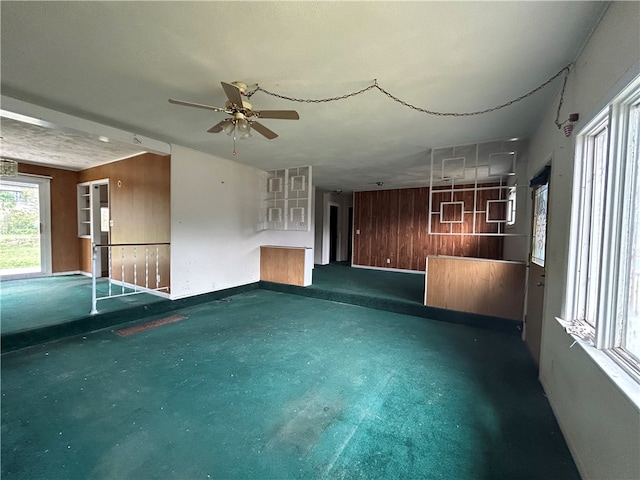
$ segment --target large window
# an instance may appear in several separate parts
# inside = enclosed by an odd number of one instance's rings
[[[595,347],[606,352],[635,378],[640,380],[640,80],[639,77],[611,103],[608,108],[586,125],[577,137],[570,252],[566,309],[565,315],[572,323],[569,331],[590,339]]]

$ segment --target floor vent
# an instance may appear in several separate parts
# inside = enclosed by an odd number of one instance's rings
[[[140,332],[152,329],[168,324],[177,322],[186,319],[187,317],[180,315],[175,315],[167,317],[158,320],[135,326],[115,331],[118,335],[124,337],[128,336],[133,335]]]

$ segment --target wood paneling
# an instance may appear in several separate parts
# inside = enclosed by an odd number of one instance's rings
[[[170,157],[147,153],[135,157],[89,169],[79,172],[79,183],[109,178],[110,214],[114,224],[111,230],[111,243],[135,243],[170,242]]]
[[[522,320],[524,304],[526,267],[524,263],[454,257],[446,257],[428,256],[427,263],[425,294],[425,305],[453,310],[494,316],[516,320]]]
[[[80,271],[88,273],[92,273],[92,256],[91,239],[87,238],[78,238],[79,243],[80,247],[79,253]]]
[[[446,255],[498,259],[502,258],[503,242],[502,237],[464,235],[473,231],[473,214],[464,213],[463,223],[451,224],[440,223],[440,202],[445,201],[463,202],[465,211],[474,209],[474,192],[453,192],[447,191],[434,196],[432,210],[432,232],[454,233],[450,235],[429,234],[429,187],[405,189],[359,192],[354,193],[354,231],[353,248],[355,265],[395,268],[411,270],[424,270],[426,255]],[[484,213],[477,213],[476,218],[476,231],[489,232],[497,231],[495,224],[486,224]],[[483,192],[478,195],[478,202],[484,202],[488,199],[496,198],[496,192]],[[460,217],[460,210],[454,207],[445,210],[444,214],[452,219]]]
[[[151,245],[147,247],[140,246],[112,247],[111,251],[112,259],[112,272],[111,277],[115,280],[120,282],[123,278],[125,283],[151,289],[170,287],[170,274],[169,270],[170,262],[170,246],[166,245]],[[157,272],[160,278],[155,277]],[[122,268],[124,265],[124,277]]]
[[[109,197],[110,217],[113,223],[110,233],[110,243],[130,244],[135,243],[151,243],[170,242],[170,157],[146,153],[134,157],[96,167],[79,172],[78,183],[105,179],[109,179]],[[161,250],[159,267],[163,286],[170,285],[170,254]],[[128,249],[125,253],[125,281],[133,284],[133,252]],[[141,250],[138,255],[138,286],[145,286],[144,254]],[[85,253],[83,249],[83,271],[91,272],[91,255],[89,251],[89,264],[87,269]],[[151,282],[155,283],[155,256],[149,273],[152,277]],[[120,271],[120,264],[114,264],[114,270]],[[114,254],[114,259],[121,254]],[[113,275],[117,280],[121,277]]]
[[[265,246],[261,246],[260,251],[260,279],[265,281],[300,286],[305,286],[305,248],[299,248],[275,247]]]
[[[76,210],[77,206],[76,191],[76,186],[78,182],[78,172],[20,163],[18,170],[22,173],[49,176],[53,177],[50,183],[51,205],[51,236],[52,272],[56,273],[76,271],[80,270],[79,244],[77,234],[77,217]]]

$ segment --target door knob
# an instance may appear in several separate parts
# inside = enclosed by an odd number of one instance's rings
[[[545,285],[544,282],[539,282],[541,281],[537,282],[537,286],[543,286]]]

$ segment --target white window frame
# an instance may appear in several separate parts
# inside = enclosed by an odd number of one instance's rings
[[[567,295],[563,317],[568,331],[587,341],[604,353],[627,372],[636,383],[640,383],[640,360],[621,346],[626,324],[627,286],[625,276],[628,272],[627,248],[630,237],[630,215],[638,215],[638,209],[634,207],[629,185],[634,179],[634,169],[640,168],[637,159],[628,159],[629,117],[632,108],[640,103],[640,77],[637,77],[601,112],[592,119],[576,136],[576,149],[567,282]],[[604,126],[608,127],[608,140],[606,150],[606,176],[599,180],[605,182],[602,222],[596,222],[602,242],[598,251],[585,251],[590,245],[588,236],[591,229],[588,218],[592,213],[589,208],[590,196],[585,190],[585,176],[593,175],[590,169],[592,141]],[[593,278],[597,278],[597,289],[589,288],[586,278],[588,271],[585,264],[587,257],[592,266]]]
[[[507,206],[506,227],[514,227],[516,224],[517,198],[517,183],[508,188],[507,193]]]

